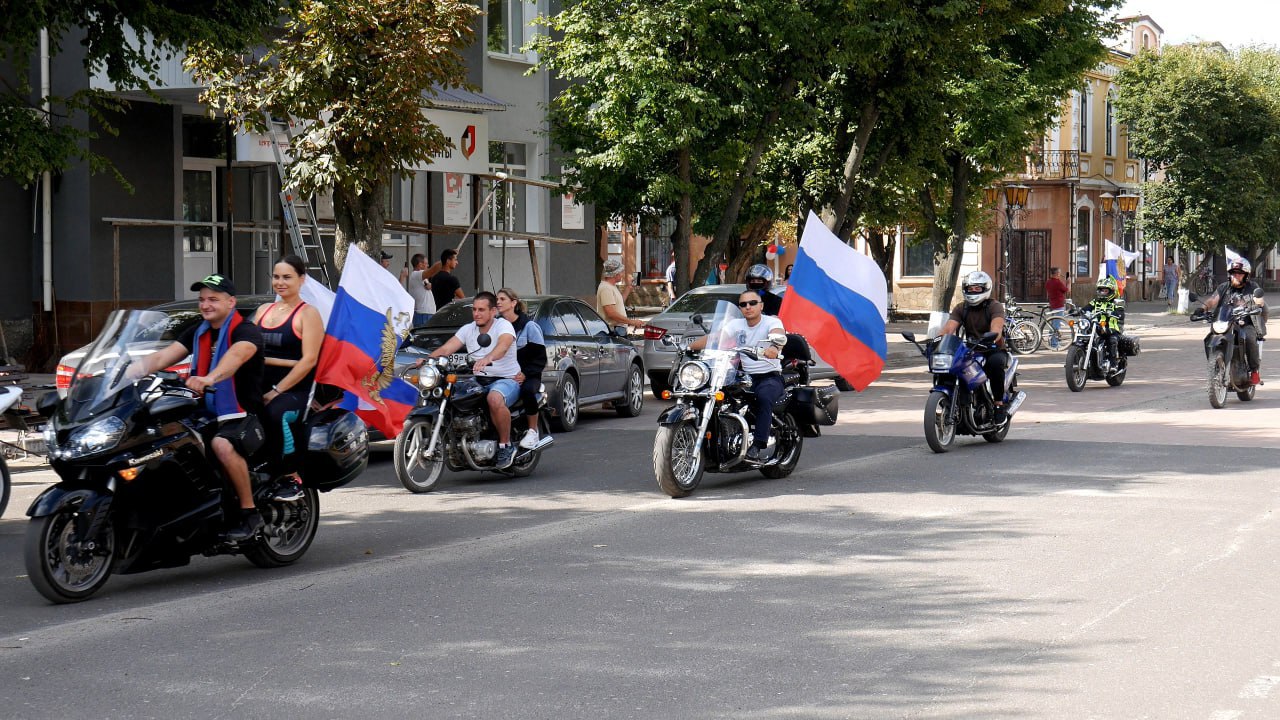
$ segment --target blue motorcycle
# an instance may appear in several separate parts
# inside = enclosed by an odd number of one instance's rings
[[[902,333],[905,339],[913,343],[926,359],[928,370],[933,376],[933,386],[926,404],[924,418],[925,437],[931,449],[937,453],[948,452],[957,434],[980,435],[989,442],[1000,442],[1006,437],[1014,415],[1027,395],[1017,389],[1018,358],[1011,356],[1005,379],[1005,402],[1008,416],[1001,424],[994,423],[995,405],[984,368],[985,359],[981,352],[992,347],[997,336],[995,332],[987,333],[975,341],[966,341],[953,334],[939,336],[923,343],[917,342],[914,333]]]

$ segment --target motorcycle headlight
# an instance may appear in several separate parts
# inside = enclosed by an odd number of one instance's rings
[[[436,387],[440,384],[441,374],[438,368],[432,365],[424,365],[419,371],[418,382],[419,386],[424,389],[431,389]]]
[[[934,354],[930,359],[930,371],[946,372],[950,370],[953,362],[953,355],[949,354]]]
[[[1212,324],[1213,333],[1222,334],[1226,333],[1230,326],[1229,321],[1214,321]]]
[[[66,444],[61,450],[60,456],[67,459],[96,454],[110,449],[116,446],[125,432],[125,424],[119,417],[111,416],[94,422],[78,430],[71,435]]]
[[[691,361],[683,364],[680,368],[677,374],[677,379],[681,388],[690,391],[697,390],[704,386],[708,381],[710,373],[708,367],[703,363],[699,361]]]

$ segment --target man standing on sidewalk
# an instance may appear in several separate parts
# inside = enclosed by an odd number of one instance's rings
[[[602,279],[597,290],[597,296],[596,311],[612,326],[625,326],[637,328],[643,328],[645,324],[642,320],[628,318],[625,307],[625,294],[617,287],[624,277],[624,269],[622,261],[611,259],[604,263],[602,274]],[[628,287],[625,293],[629,294],[632,288]]]
[[[1060,346],[1061,327],[1065,316],[1065,299],[1069,290],[1068,286],[1061,277],[1062,273],[1060,267],[1050,267],[1050,279],[1046,283],[1046,291],[1048,298],[1048,311],[1045,316],[1051,318],[1050,322],[1052,329],[1049,339],[1049,347],[1053,350],[1058,350]]]

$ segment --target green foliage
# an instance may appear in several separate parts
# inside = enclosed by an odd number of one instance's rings
[[[248,47],[275,18],[275,0],[235,0],[214,3],[179,0],[140,0],[129,2],[106,0],[28,0],[5,3],[0,11],[0,47],[5,60],[13,64],[18,82],[0,90],[0,139],[10,151],[0,163],[0,173],[24,185],[33,181],[42,171],[65,169],[74,157],[87,160],[94,171],[110,168],[103,158],[86,150],[86,141],[94,135],[65,123],[72,114],[84,111],[111,132],[102,114],[118,103],[105,91],[84,88],[65,96],[49,96],[51,110],[47,118],[42,106],[47,98],[38,97],[28,82],[38,50],[40,29],[48,28],[52,55],[60,52],[69,41],[78,44],[86,77],[100,73],[118,90],[148,89],[156,80],[157,61],[194,41],[233,47]]]
[[[290,148],[294,159],[288,169],[288,182],[305,194],[333,187],[338,224],[339,265],[352,241],[371,254],[381,247],[382,196],[393,171],[425,163],[446,147],[446,138],[421,110],[434,88],[466,87],[466,69],[458,52],[473,41],[472,21],[479,10],[462,0],[351,0],[341,3],[299,0],[280,9],[286,18],[283,29],[260,57],[243,56],[208,43],[192,43],[186,66],[207,84],[206,100],[249,128],[265,130],[264,113],[303,120]]]
[[[1161,55],[1141,54],[1118,78],[1123,90],[1117,104],[1117,118],[1128,126],[1132,153],[1147,160],[1152,171],[1164,170],[1164,179],[1144,185],[1145,204],[1139,222],[1150,237],[1193,250],[1213,253],[1228,245],[1256,256],[1274,245],[1280,229],[1280,57],[1274,49],[1248,49],[1235,53],[1198,45],[1167,48]]]

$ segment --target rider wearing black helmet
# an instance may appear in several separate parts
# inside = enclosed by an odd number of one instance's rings
[[[748,288],[760,294],[763,301],[763,311],[765,315],[778,316],[783,299],[769,290],[773,279],[773,273],[766,265],[757,263],[751,266],[747,271],[744,282]]]
[[[1227,270],[1229,280],[1218,287],[1213,294],[1204,300],[1204,308],[1211,312],[1222,300],[1233,305],[1254,302],[1262,306],[1262,314],[1249,318],[1248,323],[1244,328],[1246,343],[1246,355],[1250,370],[1250,383],[1254,385],[1260,384],[1260,357],[1258,340],[1264,338],[1266,333],[1265,324],[1267,317],[1267,307],[1262,298],[1253,298],[1253,292],[1258,286],[1251,278],[1251,264],[1245,258],[1238,258],[1229,262]]]
[[[956,305],[952,310],[949,319],[940,332],[944,335],[957,333],[963,328],[965,337],[976,340],[988,332],[996,332],[995,345],[983,351],[985,358],[984,369],[988,377],[995,404],[994,422],[1001,425],[1007,418],[1004,400],[1005,373],[1009,363],[1009,356],[1005,349],[1004,332],[1006,313],[1003,303],[991,299],[992,278],[984,271],[972,271],[965,276],[962,286],[963,302]]]

